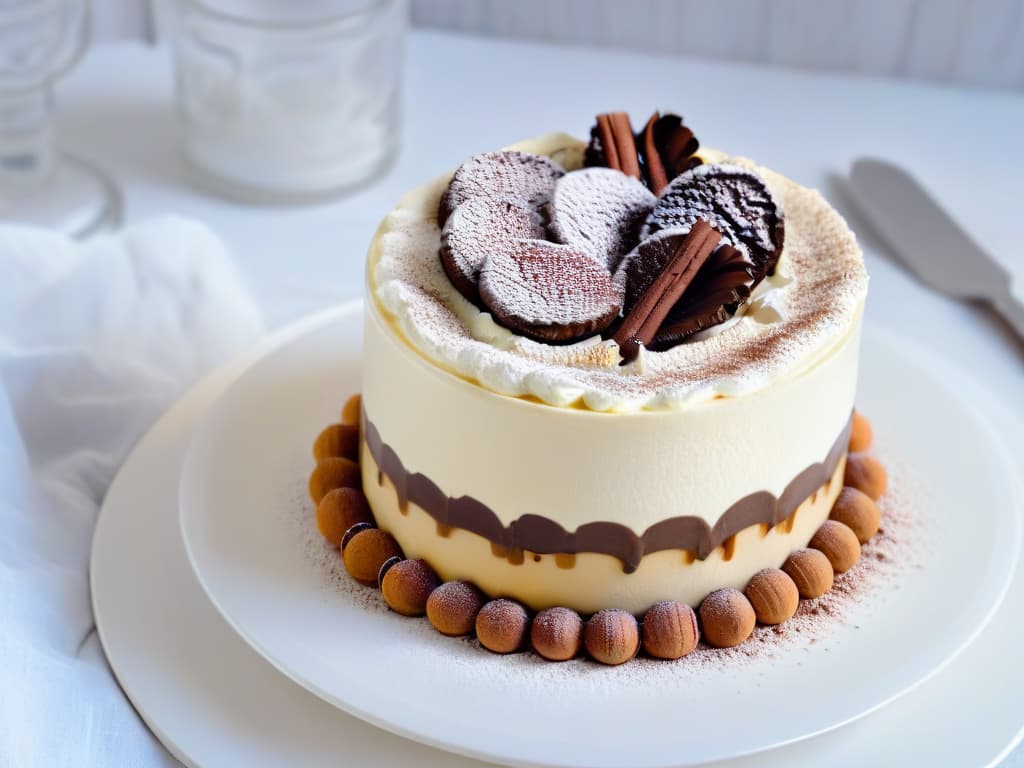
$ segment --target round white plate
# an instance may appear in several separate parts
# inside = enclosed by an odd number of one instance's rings
[[[404,740],[355,719],[300,688],[268,665],[227,626],[206,599],[187,562],[178,531],[177,482],[188,439],[201,416],[242,368],[243,361],[210,377],[181,400],[144,437],[123,466],[105,498],[93,540],[91,576],[94,609],[100,636],[115,674],[139,713],[173,754],[190,766],[349,766],[408,765],[467,767],[483,765]],[[1024,665],[1001,663],[1017,655],[1017,640],[1024,631],[1024,615],[1015,609],[1024,595],[1024,569],[1018,569],[1009,597],[980,637],[949,667],[883,711],[821,737],[752,757],[721,764],[722,768],[768,768],[797,765],[878,765],[913,764],[994,765],[1019,741],[1024,720]],[[263,345],[264,352],[319,324],[343,321],[359,309],[350,307],[285,330]],[[989,419],[1000,424],[1008,441],[1024,441],[1024,426],[990,402],[984,405]],[[963,385],[961,375],[945,366],[944,376]],[[965,396],[976,397],[980,393],[974,384],[963,389]],[[944,364],[932,358],[928,364],[941,371]]]
[[[865,334],[860,406],[874,418],[887,453],[909,460],[899,471],[914,475],[912,486],[928,487],[926,557],[880,597],[856,606],[812,654],[802,650],[755,662],[694,673],[688,665],[658,665],[659,674],[636,675],[651,664],[608,669],[589,664],[549,665],[526,655],[511,660],[435,634],[424,621],[409,621],[383,610],[372,590],[357,591],[348,580],[331,581],[331,569],[318,562],[325,550],[312,531],[312,506],[303,498],[312,438],[335,414],[346,395],[359,389],[358,357],[361,334],[357,317],[349,314],[303,332],[257,361],[224,393],[198,426],[186,457],[180,489],[181,520],[186,550],[201,584],[226,619],[249,644],[289,677],[342,709],[402,735],[463,754],[512,763],[550,765],[691,765],[753,753],[814,735],[861,717],[920,683],[963,649],[988,621],[1010,582],[1020,540],[1020,496],[998,435],[964,403],[962,388],[879,332]]]

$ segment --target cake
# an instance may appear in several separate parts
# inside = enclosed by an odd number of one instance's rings
[[[558,132],[470,158],[455,170],[407,193],[381,224],[369,249],[358,447],[362,489],[376,525],[416,567],[420,610],[434,590],[445,626],[464,627],[468,610],[502,603],[480,616],[514,616],[520,632],[528,612],[538,633],[564,611],[592,619],[574,636],[578,645],[614,631],[626,639],[616,652],[590,654],[611,664],[639,651],[634,618],[650,614],[650,628],[693,615],[693,646],[697,640],[696,608],[723,645],[742,641],[744,625],[784,619],[798,599],[828,588],[872,523],[828,522],[848,479],[847,456],[867,426],[854,412],[861,322],[868,280],[854,234],[821,195],[747,159],[701,147],[679,117],[655,114],[636,135],[623,112],[599,115],[588,142]],[[403,558],[389,554],[380,575]],[[365,514],[353,533],[365,536]],[[872,466],[854,468],[877,479]]]

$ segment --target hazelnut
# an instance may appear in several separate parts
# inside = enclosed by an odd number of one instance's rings
[[[357,393],[349,397],[342,408],[341,415],[341,422],[345,425],[359,425],[360,421],[361,405],[361,395]]]
[[[844,478],[844,485],[854,487],[860,490],[876,501],[883,495],[887,486],[887,474],[883,465],[874,457],[860,453],[853,453],[848,455]]]
[[[856,488],[848,486],[842,489],[830,513],[830,518],[846,525],[854,532],[861,544],[868,542],[879,529],[880,521],[880,512],[878,507],[868,495]]]
[[[376,586],[379,572],[384,562],[394,556],[401,556],[401,550],[391,534],[379,528],[366,528],[355,533],[344,542],[342,550],[343,561],[350,575],[356,580],[365,585]]]
[[[756,621],[754,609],[742,592],[732,588],[724,588],[711,593],[702,601],[699,611],[703,632],[703,637],[710,645],[721,648],[732,647],[741,643],[749,637],[755,627]]]
[[[356,488],[335,488],[327,493],[318,504],[316,513],[318,528],[323,537],[338,547],[345,532],[358,522],[373,523],[374,517],[364,494]]]
[[[828,559],[835,573],[843,573],[851,568],[858,560],[861,552],[860,544],[856,535],[849,527],[835,520],[826,520],[819,528],[810,541],[809,547],[821,551]]]
[[[563,607],[553,607],[541,611],[536,615],[532,623],[530,637],[533,648],[542,657],[551,661],[563,661],[576,657],[582,646],[583,622],[579,615],[573,610]]]
[[[591,657],[597,661],[609,665],[617,665],[627,662],[637,654],[640,645],[639,628],[636,619],[629,612],[619,609],[604,609],[593,615],[587,622],[584,629],[584,644]]]
[[[792,578],[783,571],[775,568],[766,568],[755,574],[748,583],[744,593],[752,605],[757,621],[763,624],[772,625],[779,624],[794,616],[799,604],[799,592]]]
[[[642,620],[643,649],[652,657],[663,659],[677,659],[691,652],[696,648],[700,635],[695,612],[686,604],[673,601],[663,601],[655,604],[647,611]]]
[[[851,452],[858,452],[867,450],[871,447],[873,436],[872,426],[869,420],[857,411],[854,411],[852,419],[848,450]]]
[[[481,644],[490,651],[503,654],[515,652],[523,647],[529,622],[529,617],[524,607],[515,601],[504,599],[496,599],[485,604],[477,615],[475,624],[476,634]]]
[[[359,454],[359,430],[357,426],[338,424],[332,424],[325,428],[316,439],[313,449],[314,458],[319,462],[330,457],[342,457],[358,462]]]
[[[339,457],[329,457],[318,463],[312,472],[309,479],[309,492],[314,503],[318,505],[329,491],[343,487],[361,488],[361,478],[359,465],[350,459]]]
[[[815,549],[806,548],[793,551],[783,565],[782,569],[794,582],[801,597],[807,599],[814,599],[826,593],[832,586],[834,575],[832,567],[827,557],[821,552]]]
[[[380,586],[383,597],[388,606],[397,613],[407,616],[420,616],[424,614],[429,596],[438,586],[439,580],[432,568],[422,558],[398,562],[386,571],[380,581]]]
[[[441,633],[450,636],[460,636],[469,634],[474,631],[476,617],[484,602],[483,594],[469,581],[454,581],[444,583],[432,591],[426,602],[426,614],[431,624]]]

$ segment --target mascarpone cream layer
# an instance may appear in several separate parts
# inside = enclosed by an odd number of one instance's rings
[[[411,473],[426,474],[448,497],[471,496],[491,509],[505,525],[528,513],[549,517],[569,532],[592,521],[613,521],[628,526],[639,536],[651,525],[679,515],[696,515],[713,525],[732,504],[749,494],[764,490],[778,496],[801,471],[824,460],[847,423],[854,404],[859,340],[857,321],[831,353],[803,374],[741,397],[725,397],[690,404],[686,409],[605,413],[579,408],[550,407],[529,399],[503,396],[440,368],[409,345],[395,323],[373,301],[366,304],[362,400],[368,418]]]
[[[680,410],[700,407],[717,398],[747,396],[821,366],[849,342],[865,299],[867,280],[860,251],[848,226],[820,195],[750,161],[703,149],[700,154],[706,162],[728,162],[751,168],[764,178],[786,218],[785,245],[775,275],[761,282],[751,302],[735,319],[704,334],[701,338],[660,353],[643,353],[635,363],[620,367],[617,344],[596,337],[568,346],[543,345],[508,331],[461,296],[448,279],[438,257],[440,233],[436,217],[438,202],[452,174],[447,174],[407,194],[383,222],[370,248],[368,274],[371,297],[402,340],[439,368],[471,380],[493,393],[532,397],[550,405],[580,407],[598,411]],[[568,169],[580,167],[584,144],[564,134],[551,134],[515,145],[515,149],[548,155]]]

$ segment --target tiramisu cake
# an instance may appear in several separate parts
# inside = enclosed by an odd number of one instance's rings
[[[884,487],[884,471],[868,457],[847,471],[848,450],[867,448],[869,425],[854,414],[860,324],[868,280],[853,232],[820,195],[746,159],[701,147],[678,116],[654,114],[636,134],[624,113],[599,114],[588,142],[554,133],[470,158],[454,171],[408,193],[382,222],[369,251],[358,462],[368,510],[333,525],[355,554],[379,569],[385,600],[402,613],[423,612],[449,635],[476,630],[485,646],[511,651],[527,642],[549,659],[570,656],[595,633],[593,657],[613,664],[635,653],[641,641],[652,655],[678,656],[687,639],[658,654],[668,626],[719,646],[743,641],[757,619],[771,624],[792,615],[798,598],[820,595],[877,525],[875,499]]]

